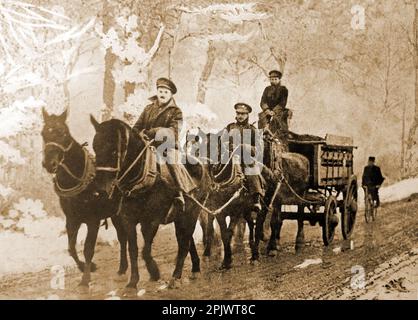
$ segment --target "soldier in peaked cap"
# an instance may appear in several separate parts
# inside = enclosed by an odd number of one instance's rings
[[[260,106],[263,111],[259,115],[259,121],[258,125],[259,129],[266,128],[269,124],[270,130],[274,133],[279,132],[279,136],[284,136],[288,131],[288,120],[291,115],[290,109],[286,109],[288,94],[288,89],[284,86],[281,85],[282,72],[276,70],[269,71],[270,86],[265,88],[260,102]]]
[[[174,139],[169,149],[164,151],[167,161],[167,165],[176,185],[174,187],[177,189],[178,193],[174,200],[174,203],[179,211],[184,211],[185,201],[184,202],[183,192],[188,193],[195,189],[196,185],[186,169],[180,162],[181,156],[179,149],[179,140],[178,133],[180,132],[183,120],[183,115],[181,109],[177,106],[173,96],[177,93],[177,89],[173,81],[166,78],[161,78],[156,81],[157,94],[149,99],[151,103],[145,107],[138,120],[132,129],[138,133],[142,131],[150,138],[155,138],[157,132],[168,132]],[[170,210],[171,213],[176,210]]]
[[[230,151],[237,149],[235,143],[241,143],[241,148],[239,148],[238,153],[241,157],[241,162],[246,179],[246,183],[253,200],[253,209],[257,212],[261,211],[261,199],[265,193],[263,186],[263,182],[261,178],[261,174],[246,174],[245,168],[254,166],[244,162],[244,159],[255,155],[255,149],[257,146],[257,140],[256,129],[253,125],[249,123],[249,115],[252,111],[252,107],[247,104],[242,102],[235,104],[234,108],[236,111],[236,122],[228,124],[224,131],[222,138],[222,142],[229,141]],[[250,137],[250,141],[245,141],[246,137]],[[244,153],[248,153],[248,157],[244,157]],[[245,133],[243,132],[249,130]]]

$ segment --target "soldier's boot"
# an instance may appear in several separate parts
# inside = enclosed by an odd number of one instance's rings
[[[185,201],[182,190],[181,192],[180,190],[179,192],[175,198],[174,199],[173,203],[178,209],[182,214],[185,210]]]
[[[261,200],[261,195],[259,193],[255,193],[254,195],[253,206],[253,210],[258,213],[259,211],[260,213],[262,209]]]
[[[184,198],[183,193],[184,192],[180,191],[179,192],[174,199],[166,217],[164,223],[169,223],[175,220],[176,216],[180,213],[184,213],[185,209],[185,202]]]
[[[252,210],[255,212],[260,213],[262,210],[261,200],[261,196],[259,193],[256,193],[255,195],[254,193],[254,197]],[[266,242],[268,239],[265,233],[264,227],[262,230],[261,240],[264,242]]]

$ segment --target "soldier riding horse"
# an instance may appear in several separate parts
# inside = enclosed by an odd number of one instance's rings
[[[174,222],[178,247],[176,266],[169,286],[174,289],[181,277],[186,256],[190,252],[192,263],[192,274],[197,275],[200,271],[200,264],[193,237],[193,233],[201,210],[196,202],[202,202],[205,196],[209,177],[206,169],[202,164],[186,165],[187,169],[175,158],[181,156],[176,148],[178,144],[176,127],[182,119],[181,110],[176,106],[171,94],[164,89],[168,89],[173,94],[175,85],[167,79],[158,79],[157,84],[158,94],[151,105],[147,106],[134,129],[122,121],[114,119],[100,123],[90,117],[96,131],[93,144],[98,168],[98,174],[109,196],[120,201],[120,215],[127,233],[131,266],[131,276],[127,288],[135,289],[139,280],[138,265],[138,252],[136,226],[140,223],[144,241],[142,255],[152,280],[157,281],[160,277],[159,269],[151,254],[152,243],[160,224],[165,224]],[[165,149],[161,152],[161,145],[153,144],[161,135],[165,137],[171,146],[170,150]]]

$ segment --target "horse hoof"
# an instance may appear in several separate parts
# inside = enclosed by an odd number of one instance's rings
[[[89,282],[81,281],[78,285],[76,290],[78,294],[87,294],[91,291],[90,290]]]
[[[96,272],[98,268],[96,264],[92,262],[90,266],[90,271],[92,272]]]
[[[126,286],[125,288],[128,289],[135,289],[136,291],[137,287],[136,283],[132,282],[129,282]]]
[[[219,268],[220,271],[228,270],[231,269],[231,264],[222,263],[220,267]]]
[[[117,275],[120,276],[124,276],[125,275],[127,270],[118,270]]]
[[[201,273],[199,272],[192,272],[192,273],[189,278],[191,280],[197,280],[201,278]]]
[[[152,282],[156,282],[160,280],[160,275],[158,274],[153,274],[155,275],[150,275],[150,281]]]
[[[212,254],[208,251],[204,251],[203,256],[204,257],[210,257],[211,255]]]
[[[250,264],[254,266],[258,266],[260,263],[258,259],[251,259],[250,262]]]
[[[132,287],[125,287],[123,290],[122,296],[124,297],[131,298],[136,297],[137,295],[137,289]]]
[[[180,288],[181,283],[181,279],[178,279],[173,277],[173,278],[170,279],[168,286],[169,289],[176,289]]]
[[[84,262],[79,262],[77,265],[79,270],[83,273],[84,271],[84,266],[85,266]]]
[[[276,249],[271,249],[273,250],[268,250],[267,255],[270,257],[276,257],[278,253],[278,250]]]
[[[295,245],[295,249],[296,253],[301,253],[305,246],[304,243],[298,243]]]

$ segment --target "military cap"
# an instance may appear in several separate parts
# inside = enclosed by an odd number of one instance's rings
[[[234,107],[237,112],[244,113],[251,113],[252,111],[252,109],[248,104],[244,103],[240,103],[242,102],[235,104],[235,106]]]
[[[282,73],[280,71],[276,70],[273,70],[269,72],[269,77],[276,77],[280,79],[282,78]]]
[[[375,161],[375,157],[374,156],[370,156],[368,160],[374,162]]]
[[[174,95],[177,91],[177,89],[174,83],[170,80],[166,78],[159,78],[156,83],[157,88],[161,87],[169,89]]]

